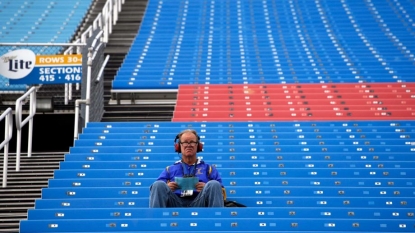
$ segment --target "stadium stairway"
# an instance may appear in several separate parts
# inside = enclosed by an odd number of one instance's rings
[[[125,1],[122,7],[122,10],[119,14],[117,24],[113,26],[113,30],[109,37],[109,40],[106,46],[105,55],[110,55],[110,59],[105,69],[105,82],[104,86],[106,90],[105,96],[107,101],[109,100],[110,96],[111,82],[114,77],[116,72],[123,61],[139,29],[141,22],[143,16],[147,5],[147,0],[139,0],[137,1]],[[98,0],[104,3],[107,1],[102,0]]]
[[[165,231],[192,232],[406,232],[413,232],[415,225],[414,213],[415,195],[414,145],[412,139],[415,135],[415,122],[410,120],[386,120],[382,121],[307,121],[295,122],[285,121],[263,122],[103,122],[89,123],[56,171],[47,188],[42,188],[42,197],[35,201],[35,208],[28,211],[28,219],[21,221],[20,232],[157,232]],[[149,186],[164,168],[180,158],[173,150],[174,139],[177,133],[186,128],[197,129],[204,144],[204,151],[197,156],[216,167],[220,172],[227,190],[227,198],[244,204],[249,208],[186,208],[148,209]]]
[[[19,232],[19,223],[21,219],[27,219],[27,210],[33,208],[35,200],[36,199],[41,197],[41,189],[48,186],[48,180],[53,177],[53,171],[59,168],[59,162],[64,159],[64,153],[42,153],[44,154],[33,153],[29,159],[26,154],[22,154],[20,171],[16,172],[15,170],[16,158],[15,154],[9,154],[9,164],[8,169],[7,188],[0,188],[0,232],[5,232],[10,233]],[[0,156],[0,169],[3,170],[3,162],[4,156]]]
[[[176,94],[154,93],[138,93],[130,92],[115,94],[112,93],[112,82],[119,68],[123,62],[138,32],[140,25],[147,6],[147,0],[138,0],[134,1],[125,1],[121,11],[116,25],[114,25],[113,31],[106,46],[105,55],[110,55],[109,61],[104,71],[104,89],[105,111],[102,121],[108,122],[117,121],[170,121],[172,117],[173,113]]]

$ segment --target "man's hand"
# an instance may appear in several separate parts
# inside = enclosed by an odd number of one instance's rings
[[[168,182],[167,184],[168,186],[171,190],[171,191],[175,192],[174,191],[179,188],[178,184],[175,182]]]
[[[196,185],[196,190],[199,192],[201,192],[205,185],[205,183],[203,182],[198,182]]]

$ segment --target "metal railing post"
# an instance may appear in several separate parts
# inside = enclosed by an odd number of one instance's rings
[[[0,116],[0,121],[2,121],[5,117],[5,133],[4,140],[0,145],[0,150],[4,148],[3,173],[2,182],[2,187],[6,187],[7,185],[7,179],[8,163],[8,159],[9,141],[11,140],[13,133],[13,129],[12,110],[13,109],[9,108]]]
[[[37,99],[36,98],[36,91],[38,90],[36,90],[31,93],[30,94],[30,100],[29,117],[30,115],[29,124],[28,139],[28,143],[27,156],[30,157],[31,157],[32,153],[32,149],[33,133],[33,117],[35,116],[36,112]]]
[[[88,100],[78,99],[75,102],[75,116],[74,134],[74,138],[75,140],[78,139],[78,135],[79,115],[79,110],[80,104],[87,104],[85,105],[89,106],[89,102]]]
[[[88,59],[87,63],[88,67],[87,70],[86,95],[86,100],[89,101],[90,99],[91,80],[92,72],[92,59],[93,53],[92,55],[93,49],[94,48],[89,48],[88,51]],[[85,126],[89,121],[89,113],[90,107],[88,103],[85,108]]]
[[[22,96],[16,100],[15,118],[17,133],[17,137],[16,160],[16,171],[20,171],[20,164],[21,142],[21,131],[24,125],[28,122],[29,122],[28,150],[28,157],[31,157],[33,129],[33,118],[36,113],[36,91],[37,91],[36,87],[32,87]],[[30,99],[29,114],[22,122],[22,108],[23,104],[22,103],[28,95],[30,95]]]

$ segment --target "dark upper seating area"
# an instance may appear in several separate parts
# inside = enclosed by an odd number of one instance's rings
[[[0,43],[69,43],[78,29],[92,2],[91,0],[65,1],[39,0],[34,1],[20,0],[0,1]],[[57,54],[62,52],[63,47],[31,46],[0,46],[0,54],[4,54],[11,50],[20,49],[29,49],[38,54]],[[9,85],[8,79],[0,75],[0,91],[4,92],[11,91],[26,91],[27,85]]]

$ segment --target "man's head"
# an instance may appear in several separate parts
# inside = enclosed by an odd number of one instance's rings
[[[182,157],[183,159],[188,158],[196,158],[196,153],[202,150],[202,145],[198,143],[200,143],[200,139],[195,130],[191,130],[189,129],[181,132],[177,135],[178,143],[178,145],[176,145],[176,151],[182,153]]]

